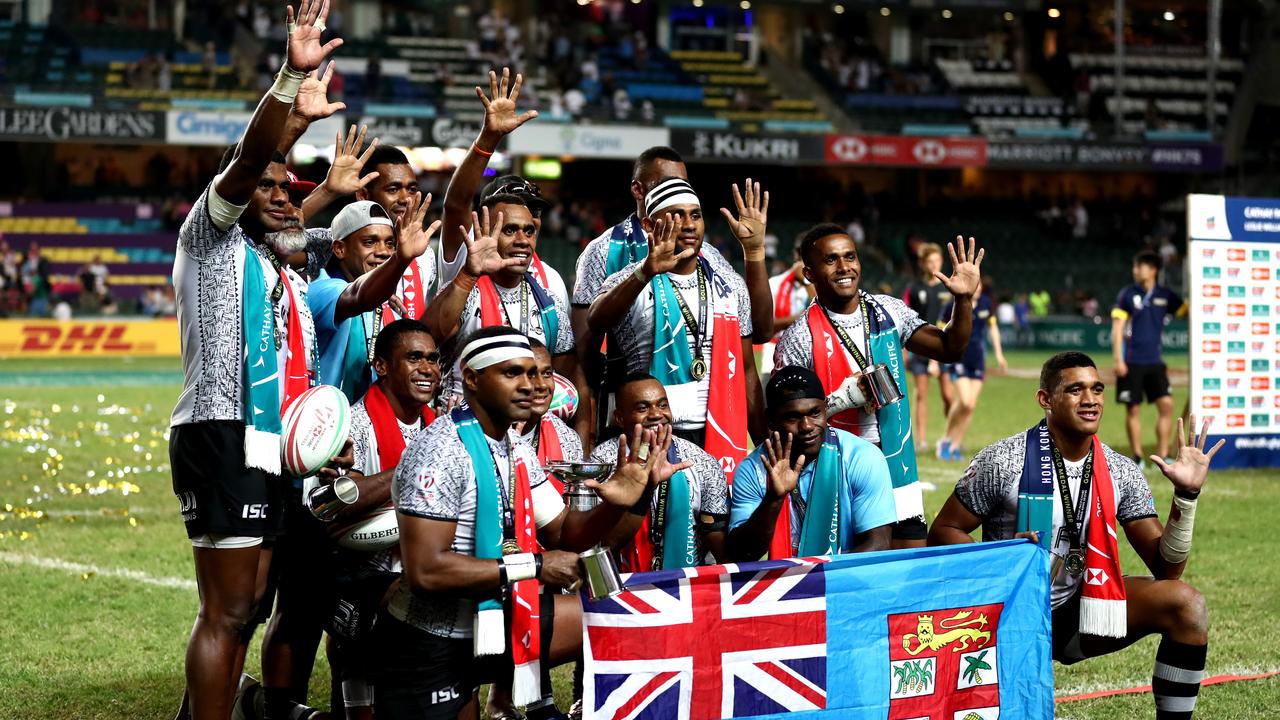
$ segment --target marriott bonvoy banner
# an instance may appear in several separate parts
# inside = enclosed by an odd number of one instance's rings
[[[1225,437],[1228,441],[1214,463],[1229,467],[1280,466],[1280,240],[1280,199],[1247,198],[1189,194],[1187,208],[1191,367],[1191,412],[1211,420],[1210,438]]]

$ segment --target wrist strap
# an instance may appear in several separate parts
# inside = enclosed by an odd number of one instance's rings
[[[501,579],[504,585],[510,585],[521,581],[536,578],[540,570],[540,557],[533,553],[518,553],[503,557],[500,561]]]
[[[308,74],[294,70],[285,62],[278,73],[270,90],[270,94],[282,103],[292,104],[297,94],[301,84]]]
[[[474,152],[486,158],[491,157],[494,153],[494,151],[486,150],[480,147],[477,143],[473,143],[472,148]]]

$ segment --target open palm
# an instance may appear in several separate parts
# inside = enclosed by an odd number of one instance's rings
[[[380,175],[376,171],[363,176],[359,174],[372,155],[379,142],[375,137],[361,153],[368,126],[361,125],[357,134],[357,127],[353,124],[344,139],[341,133],[336,134],[335,155],[326,178],[326,184],[336,195],[349,195],[364,187]]]
[[[972,298],[976,292],[981,279],[980,266],[985,254],[985,249],[977,249],[975,255],[975,239],[970,236],[967,251],[962,236],[957,236],[955,241],[947,245],[952,264],[952,275],[948,277],[939,272],[935,272],[935,277],[941,281],[954,296]]]
[[[482,214],[472,213],[472,226],[475,235],[475,239],[469,239],[467,228],[460,226],[459,230],[463,235],[467,253],[465,269],[468,274],[474,277],[493,275],[506,268],[515,266],[525,262],[520,258],[503,258],[498,249],[497,235],[504,223],[504,214],[499,211],[491,224],[489,208],[482,208]]]
[[[769,202],[768,191],[761,192],[760,183],[747,178],[741,192],[737,184],[733,184],[733,194],[737,211],[737,218],[727,208],[721,208],[721,212],[729,224],[731,229],[745,251],[763,250]]]
[[[514,83],[507,92],[510,78],[510,70],[504,66],[500,80],[494,71],[489,71],[490,95],[486,96],[481,88],[477,86],[475,90],[485,109],[484,127],[485,131],[504,136],[511,133],[525,123],[538,116],[537,110],[529,110],[522,114],[517,113],[517,103],[523,80],[521,73],[516,75]]]
[[[398,222],[396,229],[397,237],[397,252],[400,258],[411,261],[426,252],[431,238],[440,226],[441,222],[437,220],[428,227],[424,228],[423,223],[427,209],[431,206],[432,195],[428,193],[424,195],[419,195],[416,201],[402,216]]]
[[[1198,493],[1204,484],[1212,458],[1225,443],[1225,439],[1221,439],[1206,452],[1205,447],[1210,421],[1206,418],[1198,436],[1195,433],[1195,418],[1191,415],[1189,422],[1192,435],[1188,438],[1185,433],[1182,418],[1178,418],[1177,433],[1179,444],[1178,453],[1173,464],[1155,455],[1149,456],[1152,461],[1173,484],[1175,488],[1192,493]]]
[[[792,436],[789,432],[784,443],[778,432],[774,432],[766,441],[765,466],[767,480],[771,496],[779,498],[784,497],[798,486],[799,475],[804,465],[805,459],[802,454],[793,461],[791,460]]]
[[[287,64],[290,69],[302,73],[308,73],[319,68],[322,61],[334,50],[343,45],[343,40],[336,38],[322,45],[321,39],[329,11],[329,0],[302,0],[296,16],[291,5],[286,8],[286,24],[288,31],[287,54]]]

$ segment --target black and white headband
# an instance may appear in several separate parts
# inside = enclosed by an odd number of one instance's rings
[[[680,205],[700,205],[699,199],[688,181],[680,178],[670,178],[661,182],[646,194],[645,201],[645,215],[651,218],[657,213],[669,207]]]
[[[475,370],[480,370],[505,361],[523,358],[533,359],[534,357],[528,338],[513,329],[511,332],[479,338],[468,343],[464,348],[461,355],[461,364]]]

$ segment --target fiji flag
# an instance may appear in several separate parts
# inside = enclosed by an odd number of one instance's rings
[[[1004,542],[662,571],[625,576],[626,592],[598,603],[584,599],[585,718],[613,720],[711,720],[715,718],[833,718],[865,720],[1048,720],[1054,716],[1046,551],[1027,541]]]

